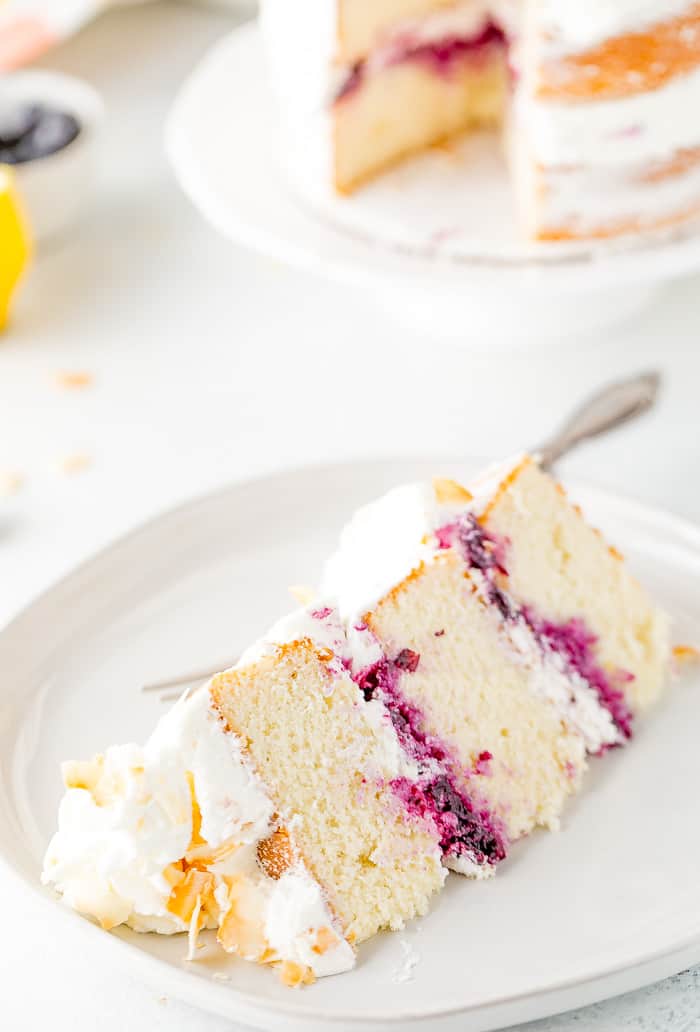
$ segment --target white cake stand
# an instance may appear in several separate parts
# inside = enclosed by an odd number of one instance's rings
[[[446,151],[435,151],[400,168],[348,200],[314,187],[299,172],[301,157],[280,146],[275,104],[268,84],[258,27],[249,23],[214,46],[181,89],[170,114],[166,135],[168,152],[181,186],[207,219],[230,240],[313,273],[369,291],[414,331],[461,338],[471,346],[486,350],[531,347],[534,342],[556,338],[561,345],[639,312],[668,280],[700,269],[700,235],[697,224],[674,234],[650,234],[626,244],[527,244],[519,237],[507,173],[494,134],[477,135]]]

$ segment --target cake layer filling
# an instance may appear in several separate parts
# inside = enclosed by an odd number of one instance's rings
[[[540,648],[545,663],[554,661],[559,669],[568,674],[576,682],[582,683],[594,691],[600,705],[610,716],[619,734],[616,739],[603,740],[593,751],[602,751],[631,737],[633,717],[621,686],[633,679],[633,675],[623,670],[607,673],[596,660],[595,647],[597,638],[580,617],[559,623],[543,618],[532,607],[519,605],[498,582],[508,576],[507,564],[508,542],[486,531],[472,512],[465,512],[455,521],[438,528],[436,536],[440,549],[458,548],[468,567],[478,575],[483,595],[488,604],[494,607],[511,634],[524,627]]]
[[[388,712],[404,753],[417,765],[417,778],[400,777],[391,782],[393,789],[410,814],[432,821],[439,833],[441,847],[447,865],[478,876],[486,876],[497,863],[505,858],[507,846],[505,832],[483,801],[464,790],[464,769],[458,759],[438,736],[426,730],[427,721],[419,706],[405,697],[398,686],[401,673],[414,673],[420,662],[420,654],[405,648],[392,660],[385,658],[353,676],[367,701],[379,700]],[[475,773],[485,774],[492,754],[483,751],[478,758]]]
[[[365,60],[356,62],[349,70],[332,103],[338,103],[348,99],[360,89],[367,78],[395,65],[411,62],[419,63],[437,75],[450,76],[467,61],[474,62],[497,53],[505,53],[506,39],[503,31],[496,23],[487,20],[474,34],[461,35],[452,33],[435,40],[424,40],[409,33],[398,37]]]
[[[465,782],[469,775],[447,744],[436,735],[426,732],[427,722],[419,706],[404,696],[399,687],[400,676],[418,670],[420,655],[409,649],[400,650],[392,659],[386,656],[377,638],[361,620],[342,621],[336,607],[320,603],[294,612],[277,623],[239,662],[243,666],[278,647],[280,643],[308,638],[318,648],[326,648],[334,655],[329,664],[338,673],[347,670],[379,717],[374,723],[382,738],[388,766],[397,771],[390,784],[397,798],[411,817],[431,821],[438,833],[445,864],[453,869],[478,877],[487,877],[506,854],[507,843],[504,830],[481,799],[465,790]],[[479,757],[477,773],[484,773],[490,757],[486,752]]]

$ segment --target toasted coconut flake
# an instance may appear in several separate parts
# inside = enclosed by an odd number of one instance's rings
[[[618,549],[611,545],[608,548],[609,554],[614,558],[620,561],[624,561],[624,557]]]
[[[104,757],[99,753],[91,760],[86,761],[72,760],[64,762],[61,768],[64,785],[68,789],[85,789],[91,792],[95,790],[102,776],[104,765]]]
[[[93,378],[92,374],[84,370],[76,371],[63,370],[55,374],[55,383],[59,388],[69,390],[86,388],[92,384]]]
[[[323,955],[331,949],[335,948],[339,943],[339,938],[333,930],[327,926],[323,926],[316,932],[316,940],[311,950],[318,955]]]
[[[287,829],[281,827],[266,839],[259,842],[257,848],[257,859],[264,873],[273,880],[277,880],[294,864],[297,859],[293,845]]]
[[[215,886],[215,878],[211,874],[191,868],[185,872],[184,878],[175,885],[167,903],[168,911],[182,920],[184,924],[189,924],[196,908],[198,912],[201,908],[203,898],[212,896]]]
[[[236,841],[228,841],[213,850],[209,844],[205,842],[189,849],[185,855],[185,860],[187,864],[201,869],[206,869],[227,859],[241,848],[241,844]]]
[[[313,984],[315,980],[315,976],[311,968],[302,965],[290,960],[284,960],[280,967],[280,978],[283,984],[291,988],[297,988],[303,985],[309,985]]]
[[[261,958],[267,954],[270,946],[264,935],[264,927],[266,896],[262,887],[243,875],[223,878],[228,887],[228,908],[221,919],[217,936],[218,941],[224,950],[238,955],[247,960],[262,962]]]
[[[187,960],[192,961],[196,959],[196,951],[198,947],[198,936],[203,926],[202,903],[201,897],[197,896],[195,904],[189,924],[188,935],[188,951]]]
[[[677,645],[672,649],[673,658],[678,665],[693,664],[700,662],[700,649],[689,645]]]
[[[433,487],[436,500],[439,504],[467,504],[473,500],[473,495],[465,488],[454,480],[442,478],[433,478]]]
[[[180,862],[169,864],[163,871],[163,876],[168,885],[173,889],[177,886],[182,883],[186,876],[183,870]]]
[[[201,834],[201,813],[195,792],[194,777],[192,771],[187,771],[187,779],[190,792],[192,809],[192,833],[190,843],[188,847],[188,852],[199,846],[207,845]]]

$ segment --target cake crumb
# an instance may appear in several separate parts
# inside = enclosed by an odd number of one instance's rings
[[[58,461],[58,471],[62,474],[68,476],[84,472],[92,463],[92,459],[87,453],[75,453],[64,456]]]
[[[24,477],[19,471],[13,470],[0,471],[0,497],[8,497],[19,492],[23,485],[24,481]]]
[[[92,385],[93,381],[93,375],[87,371],[81,370],[63,370],[56,373],[54,377],[54,381],[57,387],[64,390],[77,390],[86,388]]]
[[[420,961],[420,957],[408,940],[400,938],[399,943],[403,954],[401,962],[392,975],[392,981],[397,984],[402,984],[413,980],[415,976],[415,970]]]

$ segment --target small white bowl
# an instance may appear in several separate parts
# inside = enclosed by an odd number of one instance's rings
[[[34,240],[39,242],[60,234],[75,221],[91,192],[94,183],[100,130],[104,119],[104,105],[98,92],[85,81],[59,73],[37,70],[19,72],[0,78],[0,106],[7,104],[42,104],[74,116],[80,125],[80,133],[71,143],[50,155],[12,166],[21,196],[24,202]]]

